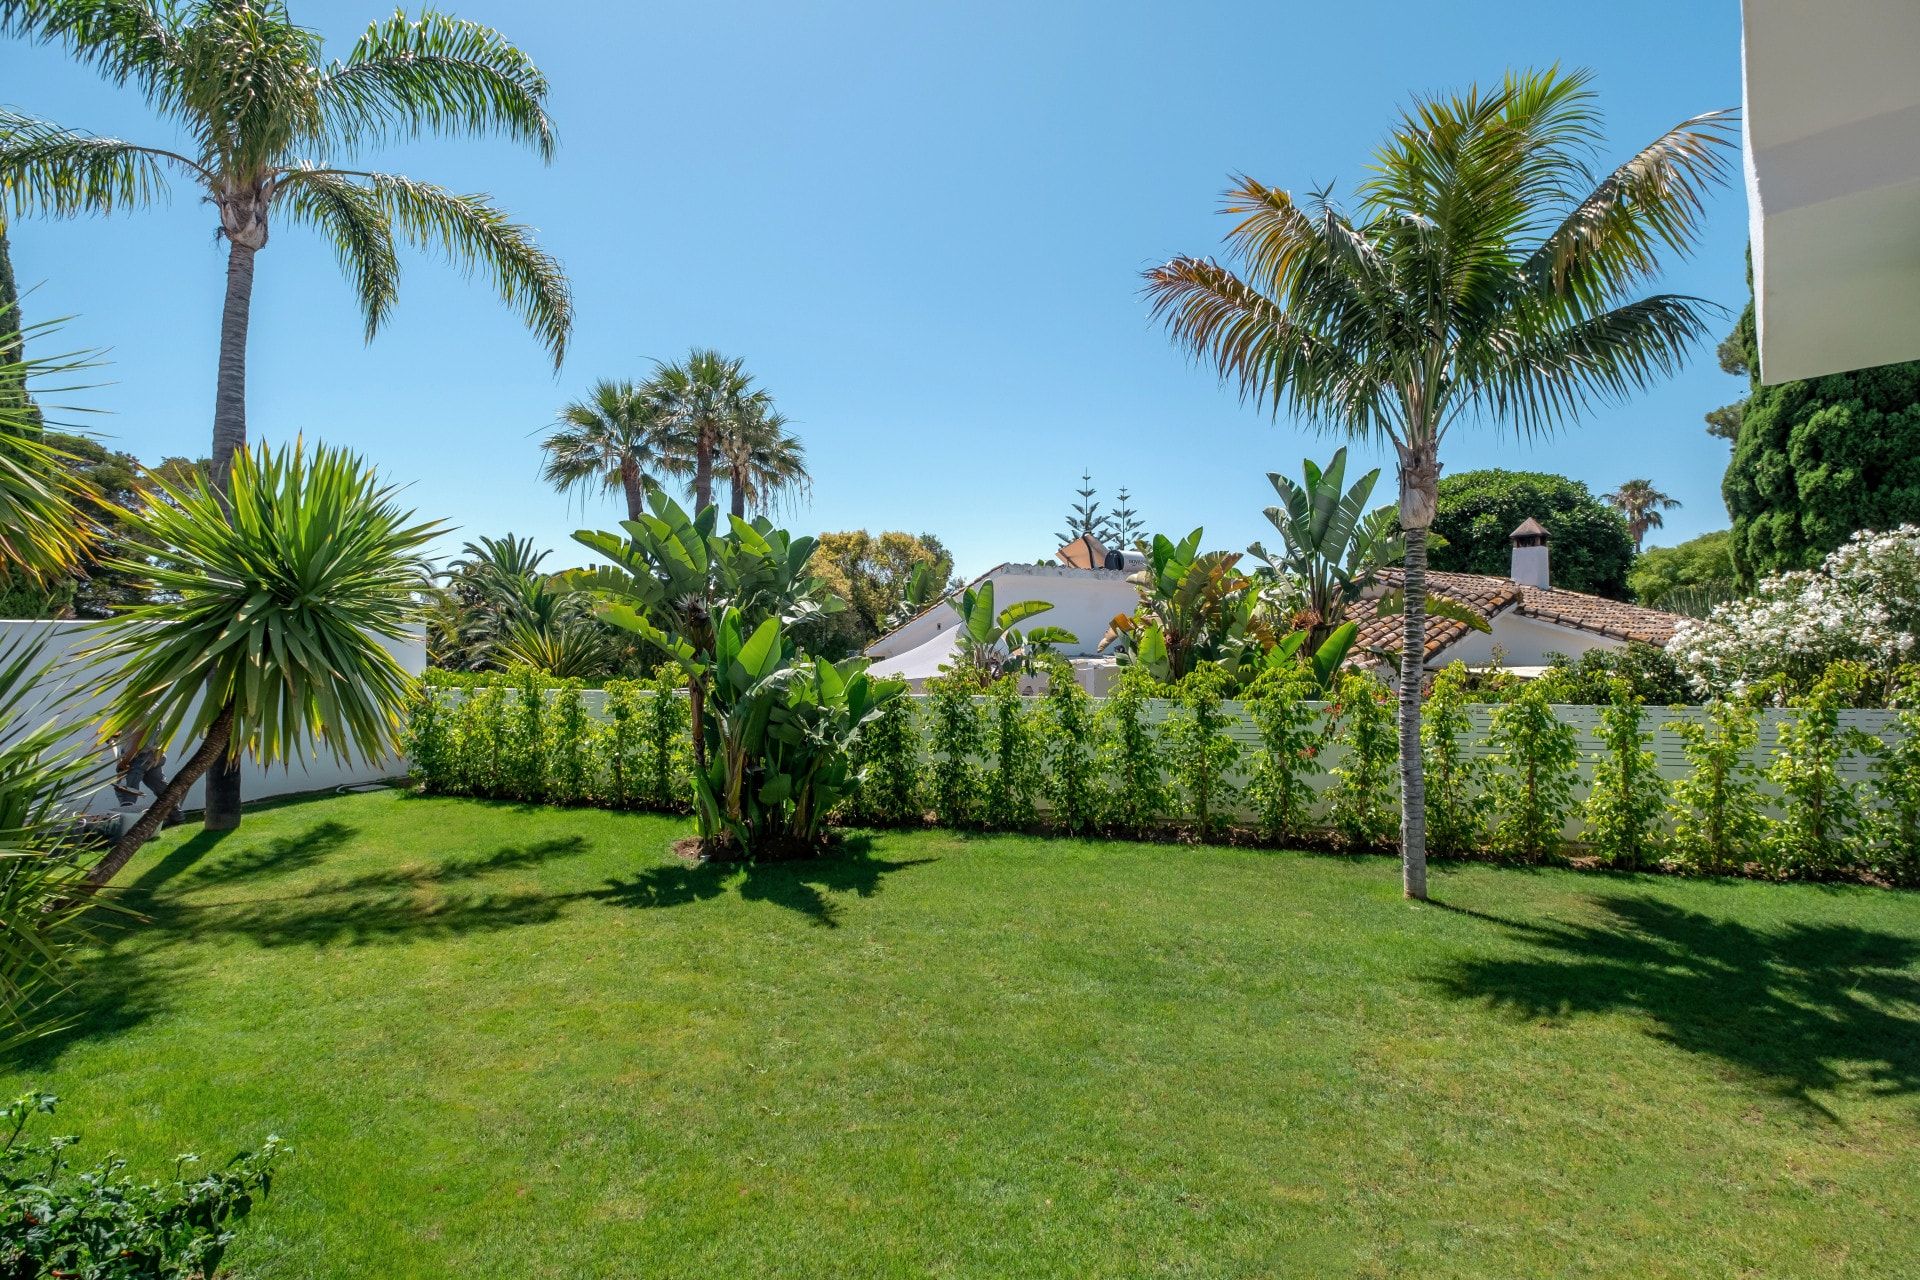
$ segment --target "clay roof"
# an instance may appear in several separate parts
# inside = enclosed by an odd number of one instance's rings
[[[1676,615],[1564,589],[1524,586],[1505,578],[1484,575],[1430,571],[1426,576],[1429,591],[1464,601],[1490,619],[1513,609],[1519,615],[1627,641],[1664,645],[1684,619]],[[1403,619],[1398,615],[1377,617],[1373,598],[1349,606],[1348,618],[1361,624],[1354,649],[1399,652]],[[1430,660],[1469,634],[1469,628],[1456,620],[1429,617],[1427,629],[1426,659]],[[1381,586],[1390,590],[1401,586],[1402,571],[1390,568],[1377,575]]]

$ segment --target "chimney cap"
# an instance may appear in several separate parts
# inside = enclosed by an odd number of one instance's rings
[[[1515,546],[1527,546],[1544,545],[1549,537],[1547,530],[1535,519],[1530,516],[1511,532],[1510,538]]]

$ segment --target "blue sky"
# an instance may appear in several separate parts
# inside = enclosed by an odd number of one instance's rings
[[[1140,302],[1139,272],[1177,252],[1214,253],[1226,222],[1214,210],[1230,172],[1295,189],[1357,182],[1371,151],[1407,98],[1554,62],[1594,70],[1616,159],[1684,117],[1740,102],[1738,0],[1621,0],[1603,7],[1562,3],[1113,3],[543,3],[455,0],[453,12],[500,27],[548,71],[562,147],[551,167],[501,140],[450,139],[386,148],[360,158],[370,166],[494,195],[566,263],[579,309],[571,352],[560,374],[487,289],[427,257],[407,261],[396,316],[370,347],[328,249],[304,229],[282,228],[259,258],[251,358],[251,424],[255,438],[314,437],[361,451],[461,538],[512,530],[561,549],[555,563],[577,562],[569,531],[617,518],[613,499],[582,509],[540,485],[537,439],[560,405],[603,376],[642,376],[652,360],[702,344],[743,356],[806,439],[817,487],[794,527],[929,530],[953,547],[963,572],[1046,555],[1084,467],[1105,495],[1125,484],[1154,529],[1208,528],[1208,545],[1239,547],[1266,532],[1267,473],[1330,454],[1336,442],[1247,409],[1171,346]],[[167,208],[103,221],[15,221],[11,237],[31,319],[72,315],[61,345],[108,349],[110,383],[87,394],[113,444],[147,458],[207,450],[224,256],[210,211],[182,187]],[[1682,377],[1541,443],[1524,444],[1490,429],[1450,437],[1448,470],[1494,465],[1568,473],[1600,491],[1643,474],[1685,502],[1653,542],[1672,542],[1728,523],[1718,491],[1728,449],[1704,433],[1701,414],[1741,394],[1705,345]],[[68,125],[165,145],[172,136],[131,92],[112,89],[53,50],[9,44],[1,54],[0,102]],[[1705,242],[1664,284],[1738,309],[1744,302],[1745,203],[1736,181],[1711,203]],[[293,10],[341,55],[381,4],[294,0]]]

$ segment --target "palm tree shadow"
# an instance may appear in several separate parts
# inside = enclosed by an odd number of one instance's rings
[[[1480,1001],[1532,1021],[1629,1010],[1652,1020],[1655,1037],[1686,1052],[1708,1056],[1733,1067],[1767,1091],[1835,1119],[1812,1095],[1844,1088],[1886,1096],[1920,1092],[1920,939],[1848,925],[1791,923],[1770,931],[1690,911],[1650,897],[1614,894],[1592,899],[1605,916],[1597,923],[1521,922],[1469,911],[1531,946],[1527,956],[1466,959],[1428,980],[1451,998]]]
[[[864,898],[875,896],[887,874],[934,860],[928,858],[893,860],[872,857],[869,838],[851,837],[833,852],[819,858],[768,862],[709,862],[655,866],[628,878],[611,880],[586,896],[609,905],[645,909],[679,906],[719,897],[739,877],[738,893],[743,900],[770,903],[798,912],[824,928],[839,927],[840,907],[830,895],[850,892]]]

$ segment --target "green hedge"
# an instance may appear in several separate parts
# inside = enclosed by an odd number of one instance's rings
[[[1325,703],[1310,683],[1276,677],[1255,682],[1236,713],[1223,702],[1224,683],[1200,673],[1169,689],[1137,666],[1126,669],[1110,697],[1096,703],[1068,681],[1038,700],[1019,697],[1011,678],[983,692],[973,682],[933,680],[925,698],[895,700],[863,730],[853,761],[862,783],[837,818],[864,826],[1064,831],[1134,837],[1185,833],[1351,849],[1390,849],[1398,829],[1398,751],[1392,704],[1377,681],[1349,673]],[[1869,877],[1900,884],[1920,884],[1920,675],[1906,681],[1887,743],[1839,725],[1848,676],[1843,671],[1821,685],[1776,731],[1770,767],[1756,770],[1748,755],[1760,741],[1757,710],[1742,702],[1710,703],[1705,721],[1677,721],[1690,772],[1674,782],[1661,778],[1644,748],[1659,717],[1619,678],[1597,729],[1582,735],[1554,715],[1544,684],[1520,689],[1497,708],[1485,751],[1473,753],[1460,672],[1437,679],[1425,723],[1430,844],[1433,854],[1537,860],[1563,856],[1562,827],[1577,818],[1577,851],[1615,865],[1804,878]],[[690,798],[687,699],[675,679],[609,682],[603,695],[525,675],[459,689],[421,685],[413,702],[406,740],[416,783],[434,793],[686,812]],[[1849,781],[1839,767],[1846,758],[1867,760],[1871,782]],[[1574,804],[1581,766],[1592,777],[1584,805]],[[1168,700],[1166,718],[1155,724],[1158,699]]]

